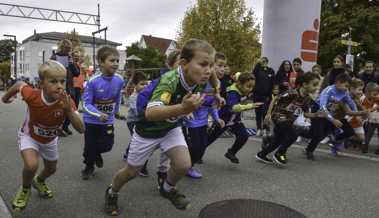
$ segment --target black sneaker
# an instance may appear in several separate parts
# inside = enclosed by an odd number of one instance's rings
[[[104,207],[105,213],[111,216],[118,216],[119,212],[118,201],[118,193],[110,193],[111,186],[110,186],[106,189],[105,196],[105,203]]]
[[[266,164],[273,164],[273,160],[270,159],[266,156],[262,155],[262,153],[260,152],[256,154],[255,158],[259,161]]]
[[[367,154],[368,152],[368,145],[364,144],[363,143],[361,150],[363,154]]]
[[[95,162],[96,167],[101,168],[103,168],[104,164],[103,159],[101,155],[102,154],[99,154],[96,159]]]
[[[273,160],[277,165],[281,166],[285,166],[287,162],[287,158],[285,154],[283,154],[275,153],[273,156]]]
[[[197,161],[197,164],[204,164],[204,163],[203,159],[201,159]]]
[[[160,188],[160,195],[165,198],[171,201],[171,202],[175,207],[176,208],[182,210],[188,209],[190,206],[190,202],[186,199],[185,195],[179,192],[178,190],[174,189],[168,192],[164,190],[163,185],[161,185]]]
[[[374,153],[377,155],[379,155],[379,147]]]
[[[139,175],[142,177],[148,177],[149,175],[149,174],[148,170],[144,167],[140,170]]]
[[[229,159],[232,163],[239,164],[239,159],[233,154],[228,151],[224,156]]]
[[[157,175],[158,189],[163,186],[163,184],[167,177],[167,172],[159,172],[158,170]]]
[[[93,166],[89,166],[87,164],[84,170],[82,170],[82,178],[83,180],[87,180],[92,176],[94,175],[94,168]]]

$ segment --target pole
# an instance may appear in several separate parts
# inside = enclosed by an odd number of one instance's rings
[[[97,4],[98,8],[97,22],[98,30],[100,30],[100,25],[101,27],[100,22],[100,4],[99,3]]]
[[[5,34],[2,36],[7,37],[13,38],[14,48],[14,76],[16,80],[17,78],[17,40],[15,35],[11,35]]]

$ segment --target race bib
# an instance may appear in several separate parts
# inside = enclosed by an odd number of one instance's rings
[[[57,129],[45,129],[37,126],[33,126],[34,134],[38,136],[50,138],[55,138],[57,135]]]
[[[114,112],[115,107],[115,103],[112,103],[108,104],[95,104],[96,108],[100,111],[104,113],[106,113],[110,114]]]

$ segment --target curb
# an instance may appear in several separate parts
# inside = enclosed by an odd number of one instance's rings
[[[8,209],[8,208],[3,199],[1,195],[0,196],[0,218],[12,218],[11,214]]]

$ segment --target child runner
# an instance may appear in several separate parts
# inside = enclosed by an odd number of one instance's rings
[[[208,144],[209,145],[219,138],[219,136],[229,129],[235,136],[235,141],[232,147],[226,152],[224,156],[229,159],[233,163],[239,164],[239,159],[235,156],[238,151],[243,147],[248,139],[249,135],[246,130],[245,126],[241,120],[241,115],[243,111],[250,110],[259,107],[263,103],[252,103],[244,104],[244,102],[251,93],[253,89],[255,84],[255,80],[254,76],[250,73],[241,73],[238,77],[236,82],[232,86],[228,87],[227,92],[226,105],[219,111],[219,115],[221,119],[223,119],[225,123],[225,127],[217,126],[209,133]]]
[[[99,64],[101,73],[95,75],[87,82],[83,96],[83,105],[84,111],[83,116],[86,128],[84,141],[85,141],[84,151],[83,154],[85,167],[82,171],[82,180],[88,180],[93,175],[95,163],[98,168],[103,168],[103,159],[101,154],[109,151],[112,149],[114,142],[114,116],[119,110],[121,95],[121,89],[123,88],[124,82],[123,77],[117,74],[115,74],[118,68],[119,62],[119,55],[117,49],[109,47],[103,47],[97,51],[97,60]]]
[[[343,73],[338,75],[335,79],[335,84],[327,87],[321,93],[317,102],[319,106],[320,110],[327,113],[327,118],[320,117],[316,117],[311,119],[311,127],[310,132],[311,136],[311,140],[306,149],[305,150],[306,157],[310,160],[314,160],[314,156],[313,153],[316,148],[320,142],[322,140],[329,134],[333,134],[337,135],[333,143],[338,145],[338,141],[349,138],[354,135],[354,131],[351,127],[346,119],[342,116],[336,114],[342,114],[339,112],[341,110],[340,103],[347,104],[352,111],[357,111],[356,105],[352,99],[349,92],[349,86],[351,82],[351,78],[347,74]]]
[[[205,95],[204,102],[199,109],[192,113],[190,117],[185,118],[184,124],[186,132],[186,138],[191,158],[192,167],[188,171],[186,175],[191,178],[198,179],[202,178],[202,174],[197,170],[196,171],[193,167],[202,157],[204,155],[207,144],[208,115],[211,114],[213,119],[216,124],[223,128],[225,124],[223,120],[219,118],[217,109],[211,86],[209,83],[204,91]]]
[[[365,131],[366,129],[365,136],[365,142],[362,148],[362,153],[367,153],[368,151],[368,146],[376,129],[378,132],[378,136],[379,134],[379,111],[378,113],[379,105],[379,85],[373,82],[369,82],[366,86],[365,92],[365,96],[362,97],[362,105],[363,105],[365,109],[370,111],[368,118],[368,122],[366,122]],[[375,150],[375,154],[379,155],[379,147],[378,145],[376,152]]]
[[[299,88],[290,90],[276,98],[272,103],[272,113],[267,115],[266,119],[272,119],[274,126],[274,133],[273,140],[267,145],[262,146],[262,150],[256,154],[256,159],[264,163],[273,163],[273,161],[267,157],[267,155],[277,149],[273,157],[275,163],[280,166],[285,166],[287,162],[287,155],[286,157],[287,150],[296,140],[300,133],[305,129],[304,118],[322,117],[322,113],[311,113],[310,110],[314,104],[311,94],[317,91],[320,81],[320,77],[316,74],[309,72],[297,78],[297,83]]]
[[[75,104],[68,94],[65,92],[66,70],[64,66],[58,62],[50,60],[43,64],[38,71],[41,89],[34,89],[23,82],[18,82],[11,87],[2,98],[3,103],[10,103],[15,99],[13,98],[19,91],[27,106],[27,116],[23,124],[18,133],[19,146],[24,165],[22,176],[22,185],[18,191],[12,203],[12,207],[17,210],[21,210],[25,208],[28,202],[31,192],[32,185],[38,191],[40,196],[44,198],[53,198],[53,193],[45,183],[46,179],[55,173],[58,159],[58,129],[61,129],[65,118],[69,119],[75,129],[80,133],[84,133],[84,126],[75,108]],[[38,168],[39,156],[41,156],[44,162],[44,169],[36,176]]]
[[[152,95],[146,109],[144,119],[136,123],[135,130],[131,140],[128,161],[125,167],[121,169],[116,173],[110,186],[106,189],[105,196],[105,213],[112,215],[117,215],[119,210],[117,201],[118,197],[118,193],[125,184],[136,176],[139,170],[147,160],[158,147],[169,157],[171,165],[166,179],[160,187],[160,192],[161,196],[170,200],[177,209],[186,209],[189,205],[188,199],[175,188],[179,181],[187,172],[191,165],[189,152],[180,125],[179,118],[193,112],[202,104],[204,97],[199,94],[204,88],[212,73],[212,67],[214,63],[215,49],[205,41],[193,39],[186,42],[181,52],[181,62],[180,67],[163,75],[152,92]]]

